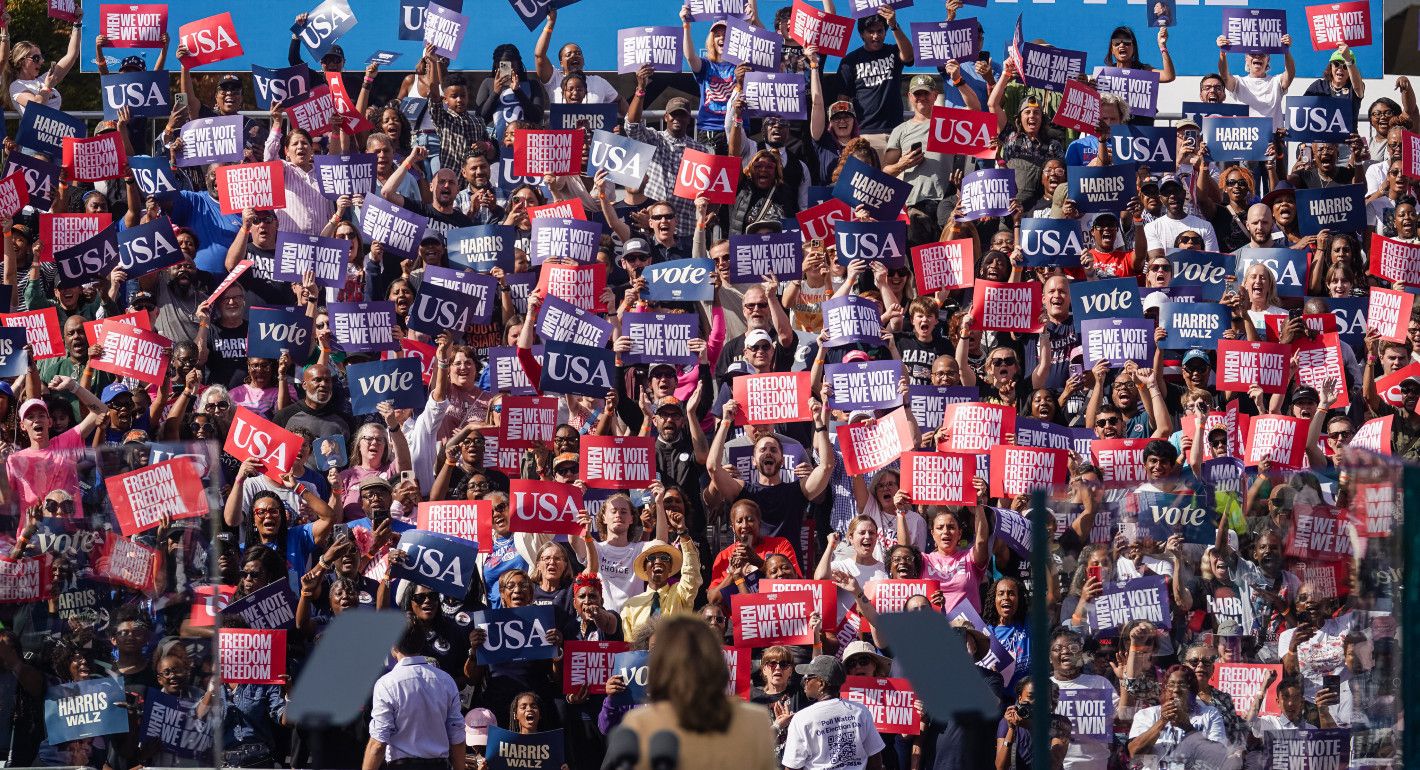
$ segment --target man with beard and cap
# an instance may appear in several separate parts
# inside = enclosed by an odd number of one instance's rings
[[[349,440],[352,428],[348,416],[341,412],[338,401],[333,397],[335,385],[333,375],[329,366],[318,364],[306,368],[302,376],[302,396],[300,400],[281,410],[275,416],[274,423],[291,431],[298,427],[305,428],[315,436],[344,435]]]
[[[681,213],[676,202],[654,201],[645,207],[646,227],[643,238],[639,227],[635,232],[616,212],[610,202],[615,199],[609,187],[603,187],[602,212],[612,232],[629,247],[636,241],[644,250],[641,254],[646,259],[637,269],[644,268],[645,263],[655,263],[690,257],[692,248],[691,237],[679,235]],[[629,274],[632,267],[623,263]]]
[[[63,376],[80,379],[91,358],[91,350],[84,327],[86,319],[78,315],[67,318],[62,325],[62,332],[67,355],[37,361],[35,367],[42,381],[47,382],[57,376]],[[102,389],[115,379],[112,374],[94,369],[89,386],[96,389]]]
[[[20,430],[29,441],[29,447],[11,453],[5,461],[5,478],[0,480],[0,504],[15,504],[22,511],[37,505],[52,491],[66,491],[75,501],[75,515],[83,516],[80,507],[80,489],[74,457],[85,448],[85,440],[108,412],[108,407],[97,397],[72,377],[58,376],[48,381],[47,386],[50,392],[64,392],[76,398],[88,412],[78,424],[57,436],[50,437],[51,418],[48,406],[41,399],[31,398],[23,403],[17,413]]]
[[[109,407],[108,420],[105,429],[104,443],[114,445],[122,443],[127,433],[136,428],[145,431],[148,423],[148,415],[139,413],[139,404],[132,389],[122,382],[115,382],[104,387],[101,393],[101,400]]]
[[[1412,376],[1406,378],[1398,385],[1402,402],[1399,407],[1386,403],[1377,390],[1375,372],[1379,358],[1377,349],[1379,340],[1378,332],[1372,331],[1366,335],[1367,362],[1364,368],[1363,381],[1363,392],[1369,415],[1373,418],[1393,416],[1391,424],[1391,447],[1393,456],[1412,462],[1420,461],[1420,415],[1415,411],[1420,401],[1420,377]]]
[[[217,277],[227,274],[225,263],[226,255],[241,225],[242,213],[223,214],[217,194],[217,171],[220,167],[232,164],[215,163],[209,165],[206,175],[206,188],[202,191],[180,190],[155,197],[157,202],[174,226],[187,228],[193,231],[199,246],[194,260],[199,270]],[[174,138],[170,148],[176,154],[180,148],[181,138]]]
[[[625,126],[628,137],[655,147],[643,193],[652,199],[669,203],[674,210],[675,236],[691,237],[696,221],[693,200],[675,196],[674,191],[683,153],[686,148],[710,154],[710,149],[694,138],[690,101],[682,96],[668,100],[665,110],[665,128],[657,132],[644,124],[642,114],[647,102],[646,90],[654,71],[649,63],[640,68],[636,75],[636,90],[627,112]]]
[[[392,203],[422,216],[428,217],[430,221],[426,234],[444,235],[449,229],[467,227],[473,225],[473,220],[455,205],[455,199],[459,190],[457,167],[445,166],[434,173],[430,182],[431,196],[428,204],[402,195],[398,191],[408,171],[428,158],[428,150],[423,147],[414,147],[402,163],[398,165],[380,188],[379,195]]]
[[[716,363],[716,378],[723,380],[731,364],[740,360],[749,360],[759,372],[775,371],[786,372],[793,366],[797,340],[792,324],[780,300],[777,279],[760,284],[754,284],[744,290],[742,304],[746,333],[727,340]],[[770,345],[767,363],[757,360],[758,345]]]
[[[200,322],[196,315],[197,307],[207,296],[207,284],[192,259],[185,258],[164,269],[152,272],[138,279],[141,293],[151,293],[154,308],[150,315],[154,331],[176,343],[194,343],[200,328]]]

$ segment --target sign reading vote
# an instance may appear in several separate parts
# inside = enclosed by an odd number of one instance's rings
[[[254,307],[249,310],[248,341],[248,356],[273,360],[278,359],[283,351],[289,351],[293,360],[304,360],[309,354],[313,340],[313,321],[302,309]]]
[[[911,192],[911,184],[888,175],[855,157],[850,157],[844,165],[833,189],[834,197],[848,203],[850,207],[865,206],[873,218],[882,221],[895,220],[902,211]]]
[[[1223,339],[1223,333],[1231,327],[1231,310],[1225,306],[1215,303],[1193,303],[1165,302],[1159,309],[1159,327],[1166,329],[1168,334],[1161,345],[1166,349],[1178,350],[1196,347],[1207,348]]]
[[[477,663],[486,665],[518,661],[549,660],[556,656],[558,647],[547,640],[547,633],[556,628],[553,607],[549,605],[532,605],[523,607],[485,610],[474,613],[474,625],[487,633],[484,642],[476,651]]]
[[[1265,160],[1273,135],[1271,119],[1264,117],[1204,117],[1202,121],[1203,134],[1210,157],[1216,161],[1256,161]]]
[[[1147,70],[1111,67],[1103,67],[1096,72],[1095,81],[1096,87],[1101,94],[1112,93],[1126,100],[1129,106],[1131,116],[1153,116],[1157,114],[1157,101],[1159,89],[1160,73],[1156,70]]]
[[[402,257],[412,258],[417,255],[418,243],[429,223],[429,219],[391,203],[378,196],[367,195],[361,218],[361,233],[371,242],[379,242],[388,250]]]
[[[670,363],[676,365],[692,365],[698,362],[699,355],[690,349],[689,341],[699,337],[699,319],[694,313],[665,313],[631,312],[620,315],[621,335],[632,340],[631,351],[622,355],[623,364],[631,365],[636,364]]]
[[[885,409],[902,404],[902,398],[897,389],[903,375],[901,361],[895,360],[865,361],[831,364],[825,367],[824,378],[833,387],[829,406],[845,411]]]
[[[117,120],[120,108],[129,107],[131,117],[164,117],[172,110],[169,98],[170,74],[165,71],[151,72],[135,72],[106,75],[101,77],[101,91],[105,120]]]
[[[679,73],[682,69],[681,28],[677,26],[653,26],[622,29],[617,33],[618,73],[623,74],[633,73],[648,64],[657,72]]]
[[[99,325],[97,333],[105,338],[102,358],[89,360],[93,368],[124,377],[131,377],[153,385],[162,384],[166,373],[172,341],[155,332],[120,323],[104,323]]]
[[[263,630],[292,628],[295,623],[296,599],[287,580],[279,579],[243,597],[228,604],[221,613],[224,617],[240,617],[247,628]]]
[[[1366,184],[1353,184],[1332,187],[1299,189],[1295,192],[1298,227],[1301,235],[1314,235],[1326,229],[1334,233],[1360,233],[1366,226],[1365,200]]]
[[[390,572],[394,577],[407,580],[429,588],[447,596],[461,597],[467,594],[476,567],[477,544],[460,538],[410,528],[401,535],[398,546],[405,556]]]
[[[647,285],[642,291],[642,297],[654,301],[707,301],[713,298],[715,289],[709,278],[716,269],[713,260],[706,258],[690,258],[648,265],[641,271]]]
[[[1071,286],[1071,297],[1073,317],[1076,322],[1089,319],[1120,317],[1143,318],[1138,282],[1132,278],[1119,278],[1080,282]]]
[[[1131,620],[1141,619],[1150,621],[1157,626],[1168,628],[1172,622],[1165,578],[1156,574],[1130,580],[1123,583],[1106,587],[1102,595],[1095,600],[1093,611],[1089,617],[1091,628],[1096,632],[1118,629]]]
[[[1121,212],[1136,193],[1137,167],[1130,162],[1106,166],[1073,166],[1068,169],[1068,199],[1075,201],[1080,211],[1086,213]]]
[[[809,5],[803,0],[794,0],[791,11],[789,36],[805,46],[813,45],[818,47],[821,53],[837,56],[843,56],[849,45],[849,39],[855,24],[851,18],[832,14]]]
[[[745,117],[761,117],[778,116],[788,120],[804,120],[807,115],[806,98],[807,90],[805,76],[801,74],[777,72],[750,72],[745,75],[743,83],[744,113]]]
[[[919,735],[921,726],[921,718],[917,709],[917,698],[908,679],[897,678],[879,678],[855,676],[845,678],[842,699],[864,706],[872,716],[875,728],[881,733],[904,735]]]
[[[129,724],[125,693],[119,680],[111,678],[96,678],[51,686],[47,689],[44,705],[46,734],[49,741],[55,744],[92,737],[127,733]]]
[[[779,66],[783,41],[781,36],[773,31],[753,26],[739,18],[726,18],[727,26],[722,55],[722,60],[733,65],[746,64],[758,70],[775,71]]]
[[[907,254],[906,224],[895,217],[880,221],[845,220],[837,223],[834,228],[837,259],[840,264],[846,265],[855,260],[871,262],[880,262],[890,269],[905,267]]]
[[[404,357],[386,360],[352,364],[348,367],[347,374],[350,389],[352,413],[356,415],[376,414],[378,405],[385,401],[391,401],[395,409],[417,409],[425,404],[426,395],[422,375],[422,365],[417,357]]]
[[[1309,6],[1306,8],[1307,24],[1314,50],[1331,50],[1345,44],[1351,47],[1366,46],[1372,43],[1369,3],[1362,0]]]
[[[731,235],[729,240],[730,256],[730,281],[737,284],[758,283],[766,276],[774,276],[782,280],[796,280],[802,276],[802,239],[800,233],[792,230],[773,233]]]
[[[162,39],[167,30],[168,8],[166,4],[105,4],[100,6],[100,33],[108,38],[108,46],[115,48],[157,48],[163,45]]]
[[[952,21],[930,22],[914,22],[910,24],[910,33],[914,44],[916,64],[920,66],[943,66],[949,61],[966,62],[976,58],[981,44],[981,26],[974,17]]]
[[[817,610],[818,602],[811,591],[794,591],[781,593],[736,593],[731,598],[735,646],[764,647],[783,644],[807,644],[812,642],[812,634],[809,624],[809,616]]]

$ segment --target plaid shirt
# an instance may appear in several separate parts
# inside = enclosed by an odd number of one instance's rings
[[[441,167],[452,168],[456,173],[460,169],[473,144],[487,140],[488,134],[487,125],[481,117],[470,112],[456,113],[450,110],[441,103],[431,103],[428,110],[432,122],[438,130],[440,140],[439,155]]]
[[[676,214],[676,236],[693,236],[695,225],[695,214],[694,199],[674,196],[676,178],[680,166],[683,152],[686,148],[708,153],[713,151],[690,136],[678,138],[664,130],[656,131],[649,128],[643,123],[626,122],[625,126],[629,137],[656,147],[650,166],[643,192],[653,200],[670,203]]]

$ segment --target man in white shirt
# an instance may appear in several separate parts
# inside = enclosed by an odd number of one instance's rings
[[[1183,184],[1175,174],[1163,174],[1159,181],[1158,188],[1163,204],[1163,215],[1144,225],[1149,257],[1164,256],[1175,247],[1175,239],[1186,231],[1194,231],[1203,238],[1203,250],[1215,253],[1218,249],[1217,237],[1212,225],[1200,217],[1188,214],[1185,208],[1187,195]]]
[[[1064,693],[1068,691],[1087,690],[1106,692],[1113,705],[1112,710],[1117,710],[1119,699],[1117,688],[1107,679],[1097,674],[1083,673],[1084,654],[1082,637],[1072,630],[1059,629],[1053,633],[1050,643],[1049,656],[1052,672],[1051,678],[1062,694],[1055,713],[1070,717],[1077,732],[1092,732],[1080,730],[1079,717],[1069,711]],[[1070,742],[1064,761],[1065,770],[1103,770],[1107,767],[1110,753],[1110,742],[1087,739],[1075,739]],[[1108,727],[1112,734],[1114,725],[1110,723]]]
[[[1283,115],[1284,99],[1295,75],[1295,63],[1290,52],[1291,35],[1283,35],[1281,39],[1284,50],[1285,72],[1270,77],[1266,74],[1270,64],[1270,55],[1263,53],[1250,53],[1245,55],[1247,75],[1240,77],[1233,77],[1229,71],[1225,47],[1228,43],[1227,35],[1220,35],[1217,39],[1219,50],[1218,72],[1222,76],[1226,90],[1240,102],[1247,105],[1251,116],[1271,118],[1274,129],[1284,127]]]
[[[419,653],[424,645],[424,633],[410,626],[392,650],[396,662],[393,668],[376,682],[373,690],[369,740],[361,770],[380,770],[382,766],[396,766],[403,770],[459,770],[465,766],[465,722],[461,713],[458,687],[450,676]]]
[[[880,753],[884,748],[884,743],[867,709],[858,703],[842,700],[838,695],[846,677],[842,664],[834,656],[820,655],[807,664],[797,665],[795,669],[803,678],[803,689],[806,696],[815,703],[795,713],[788,726],[783,761],[786,770],[880,770],[882,763]]]

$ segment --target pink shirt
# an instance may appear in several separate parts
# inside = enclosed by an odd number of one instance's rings
[[[972,607],[979,613],[981,609],[980,602],[980,585],[985,573],[984,567],[976,565],[972,558],[972,548],[968,547],[957,550],[954,554],[946,555],[938,551],[924,554],[924,569],[923,578],[937,580],[945,597],[945,606],[950,608],[963,598],[969,601]]]
[[[80,487],[76,468],[85,448],[85,442],[77,426],[52,438],[47,449],[29,448],[13,452],[6,460],[6,469],[12,486],[16,491],[21,512],[41,503],[47,494],[55,490],[64,490],[72,496],[75,504],[74,517],[83,517],[80,495]]]

